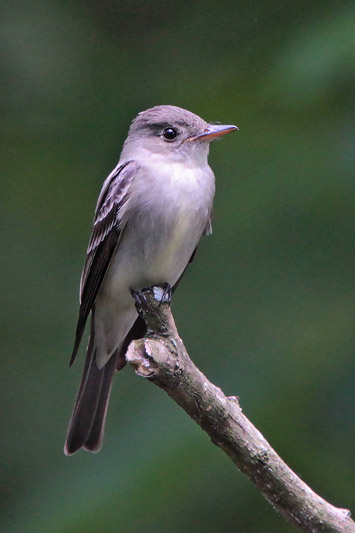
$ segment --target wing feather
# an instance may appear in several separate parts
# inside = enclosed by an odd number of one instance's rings
[[[96,206],[92,232],[88,247],[86,260],[81,277],[80,294],[80,305],[75,342],[70,364],[74,362],[82,337],[88,316],[93,306],[98,292],[118,244],[123,229],[119,217],[119,211],[128,199],[130,186],[136,174],[137,166],[133,160],[115,168],[105,181]]]

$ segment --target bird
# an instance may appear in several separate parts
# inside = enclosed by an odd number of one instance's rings
[[[117,165],[104,182],[97,201],[92,230],[80,284],[80,305],[74,345],[70,365],[74,362],[89,318],[90,331],[83,374],[68,429],[64,450],[65,455],[72,455],[82,448],[95,454],[101,449],[107,410],[114,374],[125,366],[125,353],[130,342],[145,335],[146,325],[138,313],[131,292],[165,283],[174,291],[187,266],[191,262],[201,237],[210,234],[213,202],[215,191],[215,176],[208,163],[210,141],[239,129],[235,126],[209,123],[190,111],[171,105],[159,105],[139,113],[132,122]]]

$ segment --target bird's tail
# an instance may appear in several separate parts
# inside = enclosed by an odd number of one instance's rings
[[[94,338],[94,320],[92,315],[89,346],[88,346],[84,370],[78,394],[68,429],[64,452],[67,455],[71,455],[78,451],[82,447],[91,452],[98,452],[102,445],[107,408],[111,390],[113,377],[117,361],[117,350],[102,369],[98,369],[95,359]]]

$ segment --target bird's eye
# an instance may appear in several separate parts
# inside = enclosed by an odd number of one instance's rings
[[[173,128],[169,127],[165,128],[162,134],[164,140],[169,141],[173,141],[177,136],[177,130]]]

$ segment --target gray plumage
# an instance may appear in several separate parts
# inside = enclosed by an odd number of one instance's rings
[[[124,355],[130,340],[144,336],[145,325],[138,315],[130,291],[167,282],[174,288],[191,258],[202,235],[210,232],[212,207],[215,188],[213,173],[207,162],[210,140],[238,128],[234,126],[217,126],[209,124],[196,115],[176,106],[158,106],[139,114],[132,123],[117,166],[104,182],[96,207],[92,233],[81,280],[79,316],[71,364],[75,359],[89,314],[91,318],[90,338],[82,380],[68,430],[65,452],[68,456],[81,448],[96,452],[101,448],[108,402],[114,372],[125,365]]]

